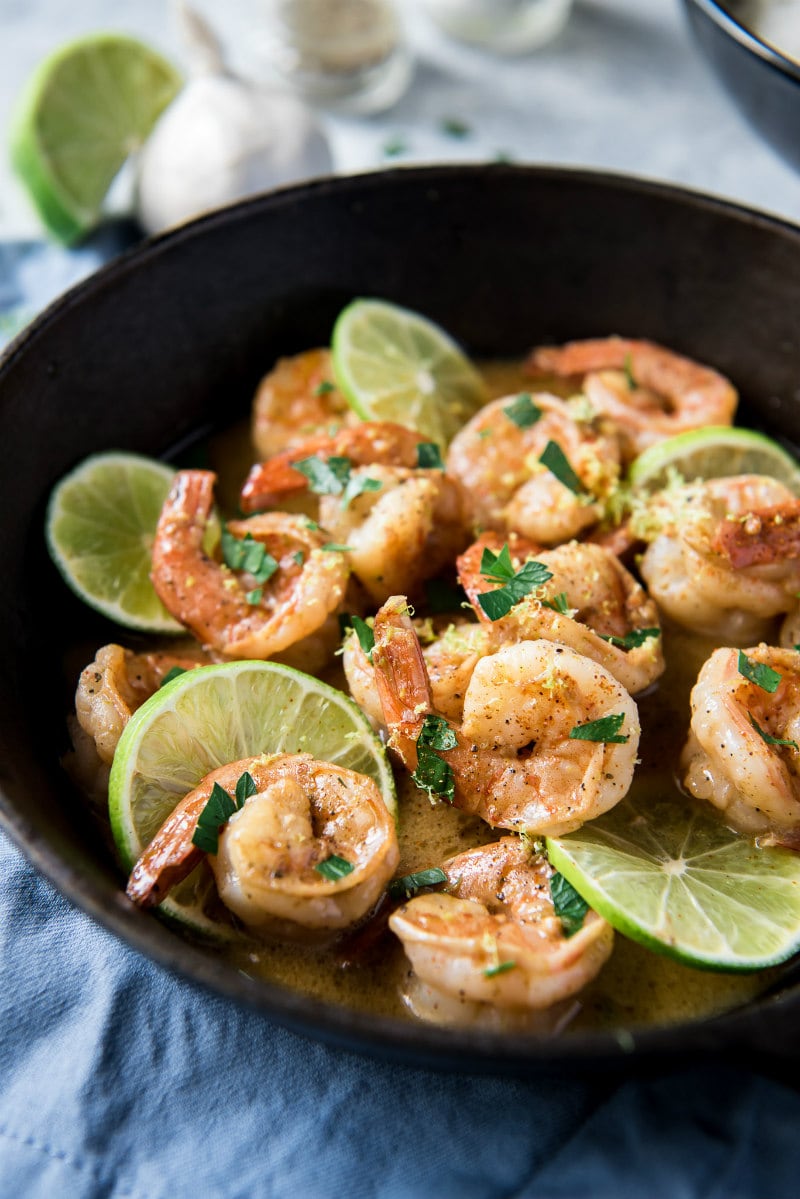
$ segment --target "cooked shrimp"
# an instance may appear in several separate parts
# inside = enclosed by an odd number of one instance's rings
[[[303,930],[341,930],[358,921],[373,907],[397,867],[399,856],[394,822],[374,781],[363,775],[314,758],[309,754],[273,754],[254,757],[226,765],[211,772],[177,805],[133,868],[127,888],[128,897],[143,908],[162,902],[170,888],[186,877],[205,855],[192,841],[199,818],[216,783],[232,796],[241,775],[249,772],[257,790],[231,818],[219,834],[218,853],[208,857],[222,901],[254,932],[287,936]],[[352,869],[341,877],[332,880],[318,868],[335,856]]]
[[[541,640],[508,645],[478,661],[467,687],[461,724],[446,726],[455,746],[436,754],[452,769],[455,805],[483,818],[491,825],[527,832],[557,835],[574,829],[611,808],[626,794],[633,776],[640,731],[637,708],[627,691],[602,667],[565,646]],[[430,687],[417,635],[408,617],[405,597],[394,596],[379,611],[375,619],[373,661],[384,716],[392,745],[409,771],[418,769],[418,741],[427,717],[434,716]],[[605,742],[572,737],[575,728],[612,717],[618,736],[614,742],[610,727]]]
[[[800,832],[800,652],[761,645],[744,651],[749,662],[768,667],[778,675],[775,691],[768,691],[739,672],[739,650],[725,647],[716,650],[702,668],[691,694],[691,732],[681,760],[686,788],[696,797],[708,800],[723,812],[726,824],[751,834]]]
[[[334,377],[330,352],[326,349],[313,349],[292,357],[279,359],[273,369],[261,380],[254,400],[252,434],[254,443],[260,456],[265,459],[281,452],[316,434],[330,433],[340,426],[357,423],[358,419],[333,381]]]
[[[629,461],[650,445],[680,432],[709,425],[731,425],[735,414],[738,396],[732,384],[722,374],[651,342],[612,337],[572,342],[560,347],[541,347],[532,352],[526,364],[526,371],[534,377],[559,376],[574,377],[595,410],[612,418],[621,435],[625,460]]]
[[[493,532],[483,534],[458,560],[459,578],[480,620],[489,624],[496,647],[504,643],[542,638],[568,646],[606,668],[632,695],[645,689],[664,672],[658,612],[654,602],[613,553],[597,545],[573,542],[548,550],[540,550],[534,543],[512,535],[505,539]],[[532,559],[543,564],[553,576],[544,585],[516,604],[506,616],[489,623],[478,597],[502,585],[481,574],[481,562],[486,548],[498,555],[507,544],[515,572]],[[650,633],[638,645],[635,634]],[[633,642],[628,646],[618,644],[626,639]]]
[[[228,530],[237,540],[248,537],[264,545],[279,565],[264,584],[245,570],[234,571],[205,555],[201,544],[212,505],[215,476],[210,471],[179,471],[162,510],[153,545],[151,581],[167,609],[204,643],[230,658],[268,658],[291,647],[318,630],[342,601],[349,571],[343,554],[323,551],[324,538],[301,517],[280,513],[267,513],[242,521],[229,521]]]
[[[361,492],[344,507],[339,496],[325,494],[320,498],[319,522],[336,544],[346,545],[345,556],[354,575],[374,603],[380,603],[400,588],[415,594],[424,581],[438,573],[464,546],[468,536],[463,492],[459,484],[441,471],[374,465],[353,471],[353,478],[367,477],[380,488]]]
[[[514,397],[497,400],[483,407],[453,439],[447,456],[446,471],[461,481],[467,491],[473,525],[503,531],[514,530],[542,544],[552,545],[568,539],[598,522],[603,513],[603,500],[613,491],[619,476],[619,450],[616,438],[600,431],[593,423],[576,419],[577,408],[553,396],[538,394],[531,399],[542,415],[523,429],[506,412]],[[539,461],[551,441],[561,449],[582,490],[579,495]]]
[[[215,660],[199,648],[184,648],[181,653],[153,652],[138,654],[112,643],[99,648],[94,660],[81,672],[75,696],[76,712],[79,725],[92,739],[100,759],[106,763],[111,764],[120,737],[130,717],[161,685],[166,675],[173,669],[189,670]]]
[[[738,538],[729,536],[730,524],[758,528],[761,524],[761,515],[765,510],[772,515],[780,508],[794,514],[798,504],[789,489],[773,479],[751,474],[710,480],[667,490],[655,497],[646,510],[636,517],[636,523],[649,545],[641,561],[641,573],[659,607],[679,624],[733,644],[747,644],[769,635],[774,617],[791,609],[800,588],[800,558],[787,554],[780,538],[765,542],[765,554],[755,556],[750,546],[746,556],[753,564],[736,566]]]
[[[443,863],[442,868],[447,876],[447,891],[416,896],[389,917],[389,926],[401,940],[417,976],[435,993],[505,1008],[546,1008],[574,994],[595,977],[613,950],[613,929],[593,911],[587,911],[582,928],[568,938],[554,907],[549,885],[553,872],[545,856],[533,854],[522,838],[505,837],[494,843],[467,851]]]
[[[346,427],[333,434],[323,434],[297,443],[287,450],[253,466],[242,489],[240,503],[243,512],[250,513],[283,505],[286,500],[308,490],[310,480],[293,465],[307,457],[315,457],[327,462],[332,457],[346,458],[351,466],[388,465],[416,468],[418,460],[418,449],[421,439],[417,432],[392,422],[364,421],[353,427]]]

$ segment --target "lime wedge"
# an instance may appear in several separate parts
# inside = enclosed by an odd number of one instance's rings
[[[361,419],[393,421],[419,431],[422,438],[445,448],[455,434],[488,398],[482,378],[453,339],[436,324],[416,313],[381,300],[358,299],[344,309],[336,321],[332,338],[333,365],[338,386]]]
[[[758,474],[777,479],[800,497],[800,466],[787,450],[764,434],[748,429],[725,426],[711,426],[682,433],[653,445],[635,459],[629,470],[629,482],[635,490],[655,491],[669,483],[674,471],[687,482],[743,474]]]
[[[180,676],[152,696],[131,718],[117,746],[110,777],[109,804],[112,832],[124,867],[129,870],[175,806],[204,776],[221,765],[262,753],[303,752],[369,776],[377,783],[388,808],[396,818],[397,804],[393,777],[384,748],[360,709],[344,694],[313,677],[272,661],[239,661],[199,668]],[[203,863],[178,887],[174,888],[158,910],[195,930],[218,938],[234,934],[232,922],[217,896],[209,868]]]
[[[158,519],[176,471],[162,463],[138,455],[119,452],[90,456],[53,489],[46,516],[46,537],[50,555],[69,586],[89,605],[126,627],[161,633],[185,632],[159,600],[150,580],[151,550]]]
[[[86,36],[70,43],[48,56],[34,73],[23,92],[12,123],[10,139],[12,163],[49,232],[66,243],[74,242],[97,223],[102,203],[113,180],[129,154],[143,143],[161,113],[178,92],[182,79],[170,64],[143,43],[126,36],[107,33]]]
[[[643,793],[636,800],[629,796],[611,811],[572,834],[546,840],[549,860],[595,910],[621,933],[651,949],[695,967],[740,972],[758,970],[785,960],[800,950],[800,854],[783,848],[756,848],[752,842],[726,828],[710,814],[687,801],[659,801]]]

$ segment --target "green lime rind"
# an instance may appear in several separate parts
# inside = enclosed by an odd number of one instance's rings
[[[764,434],[750,429],[726,426],[709,426],[702,429],[688,431],[654,444],[636,458],[629,468],[628,482],[634,490],[654,491],[669,484],[672,472],[677,471],[688,483],[696,480],[747,474],[762,474],[782,482],[796,495],[800,496],[800,465],[785,448]]]
[[[397,800],[393,775],[384,748],[363,713],[344,693],[295,669],[269,661],[240,661],[190,670],[160,689],[130,718],[115,753],[109,784],[109,809],[112,832],[123,866],[128,872],[176,804],[211,771],[225,764],[262,753],[303,752],[369,776],[377,783],[389,811],[397,819]],[[220,903],[204,863],[159,906],[160,913],[213,937],[236,935],[229,917]]]
[[[113,452],[91,456],[57,484],[50,497],[45,523],[45,534],[50,555],[69,587],[89,605],[123,626],[144,631],[173,634],[186,632],[159,600],[150,579],[152,545],[161,509],[176,473],[174,469],[158,461],[134,454]]]
[[[183,84],[180,74],[160,55],[133,37],[112,33],[94,33],[69,42],[44,59],[25,86],[16,107],[10,133],[11,161],[48,231],[68,245],[90,230],[98,221],[102,202],[113,180],[129,154],[143,143],[157,120]]]
[[[636,802],[629,797],[605,815],[566,836],[546,839],[550,862],[600,915],[622,934],[652,950],[694,967],[729,972],[753,972],[786,960],[800,950],[800,854],[781,848],[757,848],[750,840],[731,831],[696,804],[647,799],[643,794]]]
[[[337,384],[356,413],[363,419],[395,421],[418,431],[423,439],[437,443],[442,449],[487,400],[483,379],[455,341],[438,325],[417,313],[384,301],[358,298],[345,308],[336,321],[332,337],[332,358]]]

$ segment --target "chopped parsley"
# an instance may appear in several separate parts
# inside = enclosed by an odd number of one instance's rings
[[[739,649],[737,667],[740,674],[763,690],[769,693],[775,693],[782,680],[782,676],[766,664],[759,663],[749,658],[743,651]]]
[[[329,881],[334,882],[338,881],[344,878],[354,871],[355,867],[345,859],[335,854],[317,864],[314,869]]]
[[[510,404],[503,406],[502,410],[507,417],[521,429],[530,427],[539,421],[542,415],[542,411],[533,401],[529,393],[520,393]]]
[[[441,868],[437,867],[415,872],[392,881],[388,888],[389,895],[394,899],[410,898],[424,888],[438,885],[447,881],[447,875]]]
[[[292,555],[292,558],[296,565],[302,566],[304,562],[304,553],[301,549]]]
[[[605,716],[596,720],[580,725],[573,726],[568,738],[587,741],[620,744],[628,742],[629,735],[619,733],[625,719],[624,712]]]
[[[292,466],[309,480],[309,488],[313,493],[323,495],[342,495],[342,507],[346,508],[352,500],[362,493],[376,491],[382,487],[382,483],[378,480],[362,475],[352,476],[352,462],[345,456],[332,456],[326,459],[315,455],[293,462]]]
[[[159,685],[160,689],[178,677],[187,672],[186,668],[176,665],[171,668],[164,676]]]
[[[551,895],[555,912],[561,922],[565,937],[569,938],[582,928],[586,914],[589,910],[589,905],[561,873],[555,872],[550,879],[550,885]]]
[[[343,544],[330,542],[322,545],[319,549],[323,552],[340,552],[342,553],[351,551],[353,547]]]
[[[279,563],[269,552],[264,544],[254,539],[248,532],[242,540],[235,537],[223,527],[221,542],[223,561],[230,569],[249,573],[260,584],[265,584],[279,568]]]
[[[563,615],[569,615],[571,610],[569,605],[567,596],[565,592],[561,592],[551,600],[546,599],[541,601],[543,606],[556,612]]]
[[[648,627],[630,631],[621,638],[614,635],[600,635],[602,639],[619,648],[626,650],[637,648],[644,644],[647,640],[661,636],[661,629],[658,627]]]
[[[633,363],[631,353],[627,353],[624,360],[623,369],[627,385],[630,391],[636,389],[638,385],[633,372]]]
[[[419,443],[417,446],[417,467],[424,469],[435,469],[444,470],[444,465],[439,447],[436,443]]]
[[[488,548],[484,549],[481,560],[480,572],[482,576],[490,581],[505,584],[496,590],[479,594],[477,598],[482,609],[489,619],[495,621],[506,615],[515,605],[532,591],[552,578],[552,574],[544,564],[533,560],[526,562],[519,571],[515,571],[507,542],[498,555]]]
[[[322,380],[316,387],[313,394],[317,397],[321,397],[331,393],[335,390],[335,385],[331,382],[327,380]]]
[[[231,797],[216,781],[213,786],[208,800],[198,818],[196,827],[192,837],[192,843],[205,852],[214,854],[218,853],[218,839],[220,831],[234,813],[242,808],[249,797],[256,794],[258,789],[250,773],[245,771],[238,779],[235,790],[235,797]]]
[[[752,715],[750,715],[750,721],[752,726],[767,745],[792,748],[797,751],[800,748],[794,740],[777,738],[774,737],[761,728]]]
[[[351,627],[356,634],[360,647],[370,662],[372,660],[372,653],[375,643],[374,633],[373,629],[367,622],[357,615],[353,615],[345,618],[347,623],[346,627]]]
[[[513,960],[506,960],[485,968],[482,972],[485,978],[490,979],[494,977],[507,972],[515,968],[517,963]]]
[[[383,153],[385,157],[398,157],[408,152],[408,143],[400,136],[396,136],[387,140],[384,144],[383,149]]]
[[[581,481],[573,469],[563,451],[556,441],[549,440],[538,460],[543,465],[566,487],[575,494],[580,496],[585,494]]]
[[[246,594],[246,599],[247,603],[253,606],[260,604],[263,597],[264,587],[260,587],[252,590]]]
[[[418,760],[417,767],[411,776],[418,788],[427,791],[431,799],[440,798],[452,804],[455,794],[455,778],[451,766],[438,756],[437,750],[444,751],[455,748],[457,744],[457,738],[445,719],[433,714],[426,714],[416,744]]]
[[[472,132],[471,127],[464,121],[458,118],[452,117],[444,117],[441,122],[441,128],[444,133],[454,138],[461,139],[467,138]]]

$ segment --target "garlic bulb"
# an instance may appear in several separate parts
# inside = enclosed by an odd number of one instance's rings
[[[194,73],[172,104],[167,108],[138,156],[137,207],[139,219],[148,232],[154,233],[241,198],[285,184],[331,172],[332,160],[327,140],[308,109],[297,98],[278,90],[251,84],[226,72],[216,37],[200,17],[183,6],[181,17],[193,51]]]

